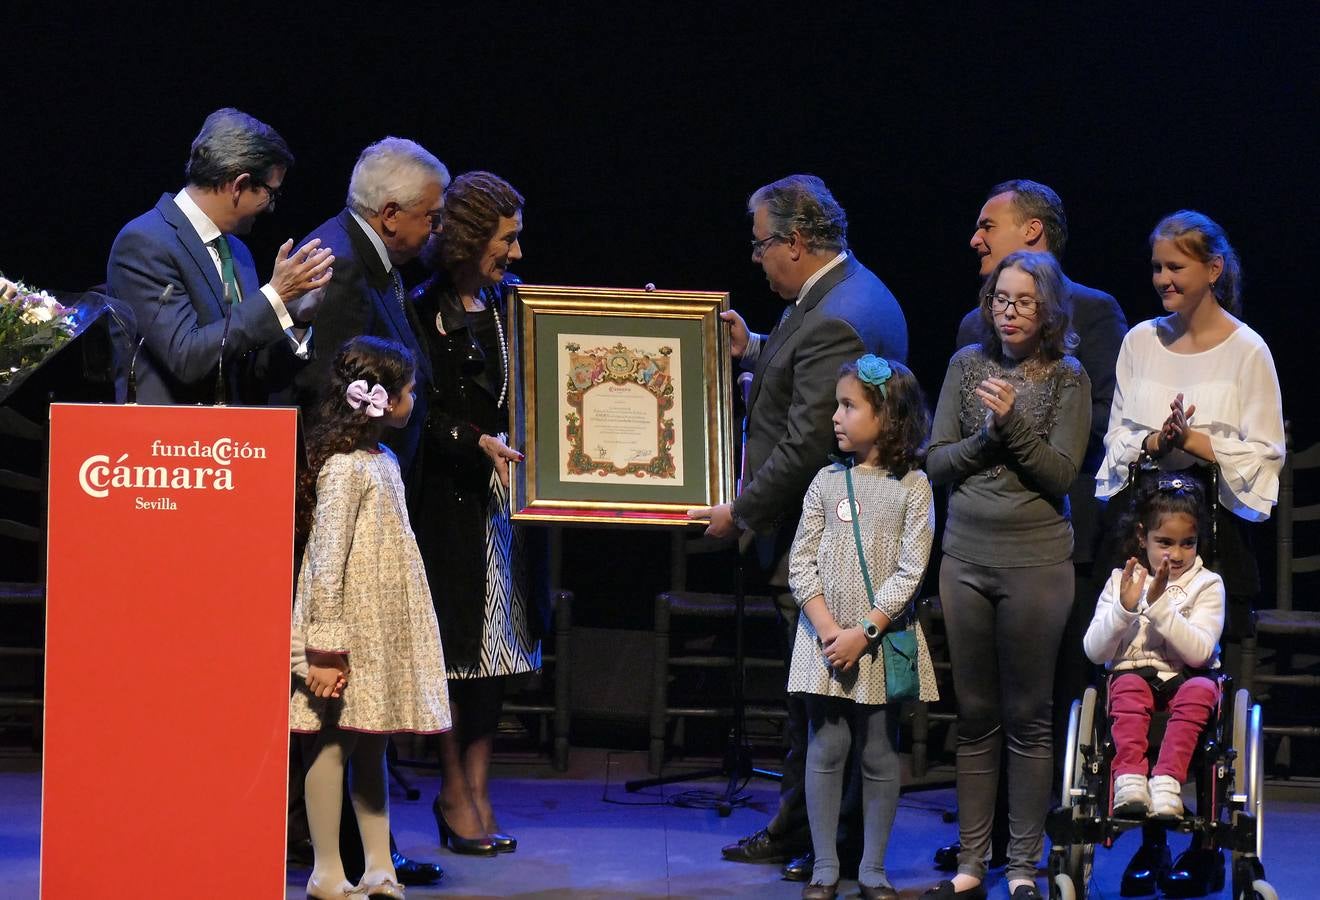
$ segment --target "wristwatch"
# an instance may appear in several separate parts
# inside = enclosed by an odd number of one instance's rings
[[[860,624],[867,640],[873,642],[878,640],[881,635],[881,629],[872,621],[868,618],[864,618]]]

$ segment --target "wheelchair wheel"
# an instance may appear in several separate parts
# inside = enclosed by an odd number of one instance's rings
[[[1068,753],[1066,759],[1072,770],[1063,787],[1063,806],[1071,807],[1074,819],[1091,814],[1095,806],[1105,804],[1105,798],[1088,796],[1091,784],[1088,762],[1096,743],[1095,715],[1098,695],[1094,687],[1087,687],[1080,701],[1074,701],[1070,722]],[[1063,871],[1055,876],[1055,883],[1067,881],[1072,892],[1062,896],[1085,897],[1090,883],[1093,869],[1095,847],[1093,843],[1077,842],[1067,847],[1063,863]]]
[[[1256,818],[1256,856],[1261,857],[1263,846],[1263,757],[1261,711],[1259,705],[1252,704],[1249,693],[1243,688],[1235,693],[1233,708],[1232,748],[1236,751],[1233,766],[1234,793],[1244,797],[1241,811]]]
[[[1050,900],[1077,900],[1077,892],[1069,875],[1065,874],[1059,874],[1054,877],[1050,884]]]
[[[1234,860],[1232,876],[1232,900],[1278,900],[1278,893],[1264,878],[1264,871],[1258,859],[1247,857]]]

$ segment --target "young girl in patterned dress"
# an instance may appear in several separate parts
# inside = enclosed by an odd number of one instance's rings
[[[336,358],[315,428],[308,440],[308,470],[299,474],[299,533],[307,537],[293,615],[293,671],[298,676],[290,707],[290,728],[301,735],[306,770],[305,797],[315,861],[306,896],[323,900],[340,900],[356,889],[354,896],[403,898],[390,855],[385,751],[389,733],[437,733],[451,727],[445,671],[431,595],[408,517],[397,460],[379,441],[387,427],[400,428],[407,424],[414,404],[414,361],[408,350],[395,342],[360,336],[345,343]],[[357,888],[347,880],[338,848],[345,766],[352,762],[351,800],[363,841],[365,872]]]
[[[805,694],[809,722],[806,797],[815,858],[812,881],[803,889],[803,898],[835,897],[840,874],[836,843],[845,764],[850,748],[860,758],[863,783],[864,850],[859,870],[861,897],[898,898],[885,873],[884,856],[899,797],[899,761],[891,740],[881,634],[908,611],[928,562],[934,527],[933,489],[919,466],[929,418],[919,386],[911,372],[900,364],[869,355],[842,367],[836,388],[837,408],[832,421],[841,451],[853,455],[851,503],[848,490],[849,466],[840,462],[820,470],[808,489],[790,557],[790,587],[801,608],[787,690]],[[939,698],[924,636],[917,627],[920,700]],[[853,523],[855,516],[874,594],[874,608],[862,572]]]

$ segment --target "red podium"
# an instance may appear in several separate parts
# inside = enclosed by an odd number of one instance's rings
[[[49,899],[142,896],[284,897],[292,547],[297,418],[294,409],[52,405],[50,438],[45,729],[41,850],[41,896]]]

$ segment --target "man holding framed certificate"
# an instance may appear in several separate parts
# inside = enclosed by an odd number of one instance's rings
[[[784,628],[786,660],[791,654],[799,610],[787,586],[787,558],[807,486],[835,448],[831,418],[835,408],[835,386],[840,365],[869,353],[904,362],[907,354],[907,327],[901,308],[891,291],[847,249],[845,213],[821,179],[812,175],[791,175],[756,190],[747,202],[752,221],[752,260],[761,265],[771,289],[789,304],[769,336],[749,332],[742,317],[732,310],[721,315],[731,326],[730,353],[753,377],[748,404],[742,491],[733,502],[689,512],[691,518],[710,518],[707,534],[715,538],[749,531],[772,586]],[[810,848],[804,781],[807,724],[801,698],[787,696],[789,743],[778,811],[768,826],[722,850],[726,859],[747,862],[781,862]]]

